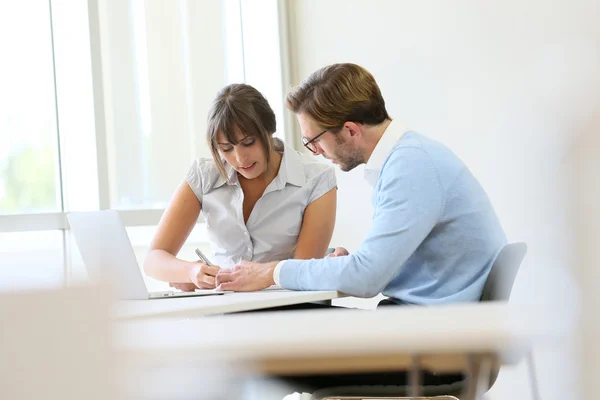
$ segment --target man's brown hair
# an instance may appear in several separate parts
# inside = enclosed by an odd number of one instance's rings
[[[345,122],[349,121],[369,125],[377,125],[390,118],[385,107],[385,103],[380,90],[372,74],[362,67],[352,63],[334,64],[322,68],[313,73],[299,85],[293,88],[286,98],[286,107],[295,113],[303,113],[308,115],[324,128],[329,128],[334,131],[342,127]]]

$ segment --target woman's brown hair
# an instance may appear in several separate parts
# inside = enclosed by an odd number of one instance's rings
[[[286,98],[286,107],[295,113],[305,113],[323,127],[334,131],[348,121],[369,125],[377,125],[390,118],[385,107],[385,103],[380,90],[372,74],[362,67],[355,64],[345,63],[330,65],[322,68],[313,73],[299,85],[293,88]]]
[[[277,138],[272,137],[276,130],[276,119],[274,113],[265,97],[255,88],[246,84],[230,84],[219,91],[213,101],[208,115],[207,138],[214,160],[222,176],[227,178],[225,167],[221,159],[217,142],[217,136],[221,131],[228,142],[235,144],[244,138],[239,136],[240,131],[244,137],[254,136],[258,139],[266,153],[267,163],[269,162],[272,149],[283,152],[283,143]]]

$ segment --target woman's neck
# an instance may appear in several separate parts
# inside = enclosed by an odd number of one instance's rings
[[[267,169],[264,173],[257,177],[253,179],[245,179],[242,175],[238,173],[238,179],[242,185],[247,187],[251,186],[255,188],[260,187],[264,190],[274,179],[277,175],[279,171],[282,158],[282,154],[274,150],[272,150],[269,162],[268,163]]]

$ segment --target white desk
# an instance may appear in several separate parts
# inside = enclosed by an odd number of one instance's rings
[[[416,371],[416,366],[435,372],[469,372],[469,399],[480,398],[491,369],[516,363],[529,353],[533,342],[552,338],[551,332],[543,315],[533,315],[524,309],[496,302],[432,307],[386,307],[376,311],[338,309],[276,312],[251,314],[237,314],[187,320],[160,319],[123,322],[119,325],[116,336],[119,350],[130,359],[170,361],[179,364],[191,361],[197,362],[233,364],[237,367],[236,373],[245,374],[259,373],[266,375],[317,374],[403,370]],[[412,387],[417,393],[418,385],[411,374]]]
[[[171,298],[144,300],[119,301],[113,315],[118,319],[132,319],[165,317],[188,318],[203,316],[215,315],[297,304],[330,300],[344,295],[335,291],[285,291],[272,291],[241,293],[229,293],[221,295],[178,298]]]
[[[466,366],[465,354],[494,354],[504,363],[517,362],[536,336],[544,332],[529,314],[504,304],[471,304],[437,307],[389,307],[375,311],[353,310],[316,310],[228,315],[210,318],[202,318],[172,323],[166,320],[144,321],[123,323],[119,328],[123,335],[119,345],[128,352],[154,356],[165,354],[177,358],[198,357],[228,361],[245,361],[254,364],[261,372],[279,374],[315,372],[342,372],[408,368],[413,354],[422,355],[421,363],[430,370],[444,372],[463,370]],[[165,335],[165,326],[169,326],[169,333]]]

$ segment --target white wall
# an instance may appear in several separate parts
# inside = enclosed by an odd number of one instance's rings
[[[582,0],[548,3],[542,0],[493,2],[462,1],[444,2],[340,0],[291,2],[290,19],[293,79],[297,83],[318,68],[333,62],[355,62],[369,69],[380,83],[391,116],[407,121],[411,127],[448,145],[465,161],[488,191],[510,241],[526,241],[530,249],[516,282],[511,301],[529,305],[536,312],[548,312],[556,322],[572,322],[577,310],[577,293],[568,267],[571,254],[571,227],[568,223],[565,157],[577,123],[599,109],[600,31],[598,2]],[[371,222],[370,188],[362,181],[362,168],[349,173],[339,173],[339,209],[333,243],[355,250]],[[571,362],[571,341],[564,340],[536,352],[544,399],[560,399],[578,375]],[[523,398],[529,394],[524,386],[526,376],[523,370],[504,371],[492,394],[494,399],[510,393],[512,398]]]

